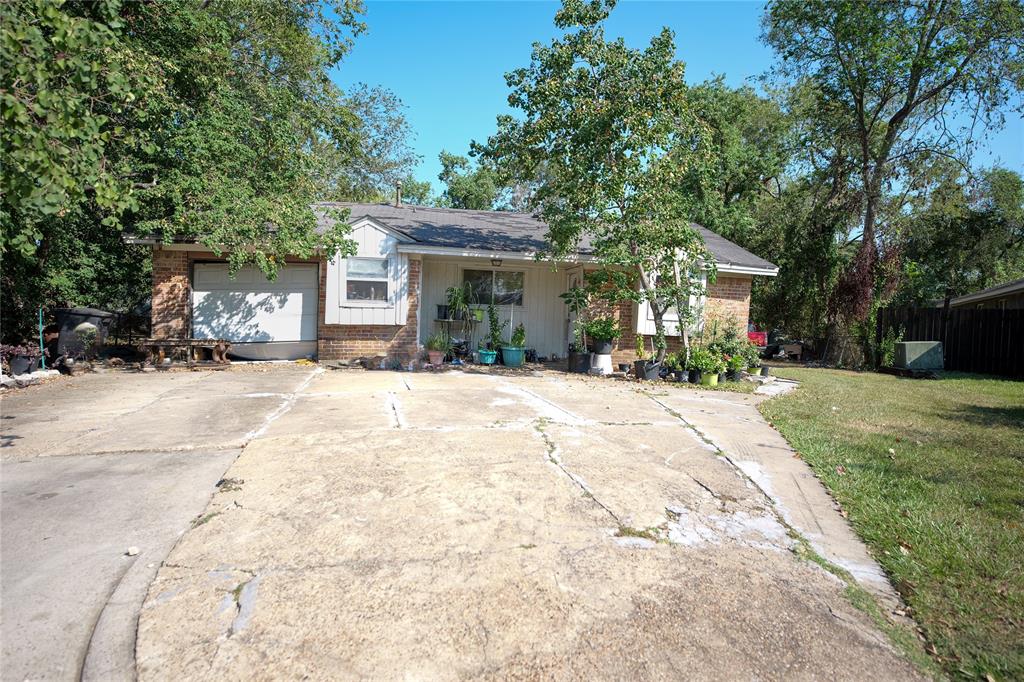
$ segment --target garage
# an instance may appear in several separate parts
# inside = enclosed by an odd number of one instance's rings
[[[194,263],[192,280],[192,337],[197,338],[225,339],[232,342],[231,355],[240,359],[259,360],[291,360],[317,356],[318,264],[288,264],[282,267],[274,281],[269,280],[256,267],[244,267],[231,278],[226,263]]]

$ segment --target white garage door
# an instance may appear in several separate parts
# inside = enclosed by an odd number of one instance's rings
[[[255,267],[244,267],[233,278],[229,277],[227,264],[217,263],[196,263],[193,272],[193,300],[192,321],[194,338],[226,339],[232,342],[232,354],[245,359],[293,359],[315,356],[317,335],[318,271],[316,264],[290,264],[281,268],[275,281],[270,281]]]

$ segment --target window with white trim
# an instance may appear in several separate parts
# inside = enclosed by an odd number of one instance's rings
[[[463,284],[469,284],[471,291],[471,302],[484,305],[490,304],[523,306],[525,275],[524,271],[486,270],[465,269],[463,273]]]
[[[366,301],[387,302],[389,298],[389,260],[385,258],[348,258],[346,264],[346,285],[345,298],[349,301]]]

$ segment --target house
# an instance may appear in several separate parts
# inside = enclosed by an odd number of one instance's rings
[[[981,291],[951,299],[949,304],[951,308],[1009,309],[1024,309],[1024,278],[985,289]]]
[[[522,322],[527,330],[527,346],[542,356],[565,356],[573,327],[568,309],[559,295],[581,281],[585,270],[596,267],[586,247],[559,264],[534,259],[545,246],[546,225],[531,214],[449,209],[397,204],[336,203],[316,205],[322,228],[331,225],[327,207],[346,208],[358,251],[352,258],[288,259],[275,282],[268,282],[256,268],[244,268],[232,279],[224,262],[195,244],[153,244],[153,338],[221,338],[233,341],[233,353],[244,358],[288,359],[306,357],[330,360],[384,354],[405,363],[419,355],[426,338],[448,323],[438,320],[438,305],[444,304],[447,287],[469,281],[481,307],[492,301],[510,327]],[[777,275],[777,267],[710,231],[699,228],[717,262],[718,280],[709,286],[706,300],[691,302],[702,307],[706,319],[713,316],[733,322],[742,335],[747,325],[752,277]],[[626,302],[613,307],[625,331],[615,352],[617,362],[632,359],[635,333],[654,334],[654,323],[647,306]],[[487,321],[473,325],[472,345],[487,335]]]

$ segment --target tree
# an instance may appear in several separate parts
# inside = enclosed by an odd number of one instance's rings
[[[443,150],[439,155],[442,169],[438,177],[445,187],[439,201],[439,205],[459,209],[491,210],[495,208],[502,190],[497,171],[486,164],[472,164],[467,157],[456,155]]]
[[[402,194],[403,202],[415,205],[420,205],[424,206],[433,205],[434,199],[430,182],[426,181],[417,181],[411,173],[406,175],[402,182]]]
[[[1024,276],[1024,182],[1019,174],[1006,169],[990,169],[976,178],[965,179],[960,167],[946,164],[935,188],[921,199],[922,205],[909,215],[902,231],[900,248],[904,266],[897,298],[902,302],[914,304],[967,294]]]
[[[124,23],[119,0],[66,5],[48,0],[23,0],[0,4],[0,115],[3,121],[0,220],[0,253],[15,252],[23,257],[31,256],[44,237],[43,223],[89,200],[105,212],[104,220],[111,225],[126,211],[137,208],[133,171],[123,158],[153,148],[148,119],[169,104],[158,74],[166,65],[157,57],[123,40]]]
[[[1024,62],[1024,8],[1014,0],[894,0],[890,2],[833,2],[829,0],[776,0],[770,3],[764,20],[764,39],[782,57],[776,75],[799,83],[802,79],[817,94],[816,125],[825,138],[835,141],[836,163],[849,164],[848,180],[859,197],[859,247],[832,299],[833,314],[853,320],[864,320],[874,304],[881,267],[879,256],[879,221],[888,190],[912,183],[921,163],[937,156],[964,157],[972,143],[971,128],[957,125],[958,116],[980,118],[987,129],[1001,123],[1001,110],[1018,87]]]
[[[166,241],[194,240],[227,257],[233,269],[252,262],[273,277],[286,255],[345,252],[352,247],[344,221],[321,233],[310,204],[317,199],[336,198],[339,185],[357,191],[390,183],[408,171],[409,157],[398,101],[380,89],[359,88],[346,95],[329,77],[363,29],[360,0],[339,0],[328,7],[315,0],[192,2],[188,0],[123,4],[117,0],[87,3],[17,0],[0,5],[3,70],[0,76],[0,113],[4,117],[2,222],[4,335],[17,338],[33,320],[26,316],[43,304],[99,304],[117,300],[112,279],[77,277],[75,270],[89,271],[93,243],[103,243],[119,261],[113,272],[144,271],[138,252],[120,241],[121,230]],[[67,242],[79,238],[78,249]]]
[[[567,33],[546,46],[535,43],[530,66],[506,74],[510,105],[522,112],[522,118],[498,117],[498,132],[477,149],[520,183],[539,181],[531,200],[549,226],[548,239],[555,257],[572,252],[587,238],[604,268],[590,283],[606,299],[646,301],[650,306],[656,327],[657,362],[665,358],[666,313],[674,306],[685,319],[690,296],[700,289],[699,267],[713,271],[713,261],[689,219],[696,200],[680,195],[680,174],[705,161],[707,154],[705,132],[690,110],[683,75],[684,65],[676,60],[672,33],[666,28],[643,50],[629,49],[622,40],[606,41],[603,26],[615,2],[566,0],[554,18],[556,26]]]

